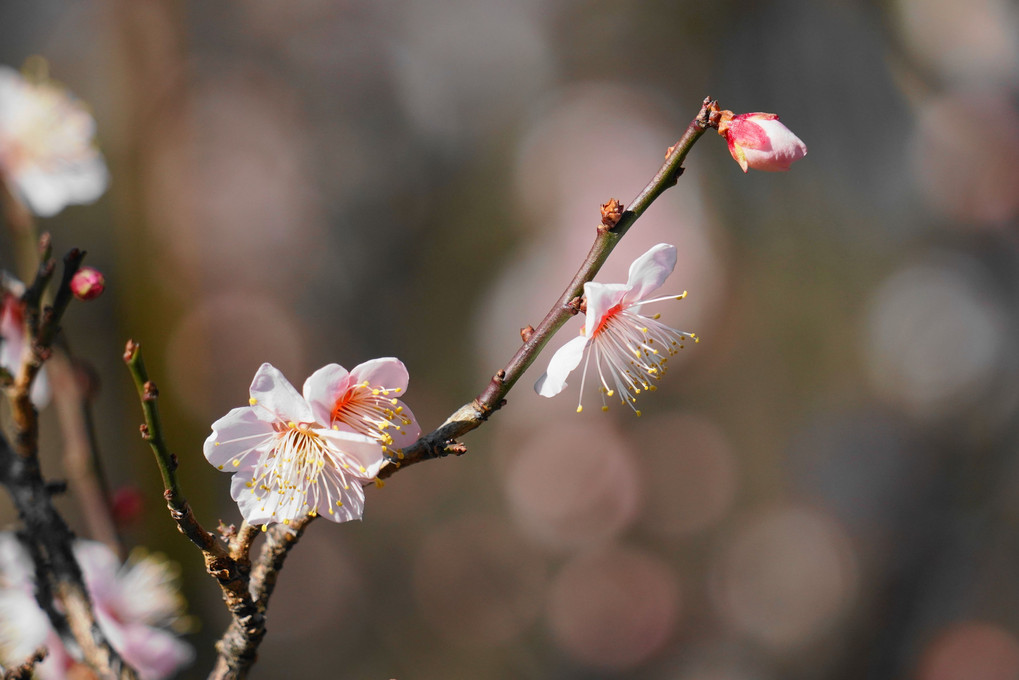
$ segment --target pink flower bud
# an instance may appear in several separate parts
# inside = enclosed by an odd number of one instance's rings
[[[88,267],[83,267],[77,271],[72,278],[70,286],[73,294],[80,300],[91,300],[99,296],[105,290],[105,280],[103,274],[94,268]]]
[[[781,122],[776,114],[755,112],[735,115],[730,111],[722,111],[718,131],[727,141],[731,154],[746,174],[750,168],[765,171],[787,171],[792,163],[804,157],[808,151],[806,145]]]

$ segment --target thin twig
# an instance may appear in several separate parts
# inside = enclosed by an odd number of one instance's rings
[[[566,289],[538,326],[529,333],[522,345],[504,368],[496,373],[487,386],[473,401],[460,407],[440,427],[423,436],[392,459],[378,475],[383,479],[408,466],[426,460],[464,452],[465,448],[455,440],[478,427],[496,410],[502,406],[507,394],[553,336],[578,309],[572,302],[582,295],[584,283],[592,280],[618,242],[658,196],[676,183],[683,170],[682,164],[693,145],[708,128],[717,127],[718,105],[713,99],[705,98],[700,111],[690,124],[681,139],[669,149],[665,163],[625,211],[619,212],[619,203],[613,200],[603,206],[603,219],[589,253]]]

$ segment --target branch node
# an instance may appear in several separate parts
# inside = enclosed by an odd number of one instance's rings
[[[144,382],[142,400],[145,401],[153,401],[157,399],[159,395],[158,389],[155,383],[152,380]]]
[[[611,197],[608,201],[600,206],[601,222],[599,229],[601,231],[606,231],[610,230],[618,223],[624,212],[624,205],[617,199]]]
[[[151,432],[148,425],[144,423],[139,425],[139,429],[142,439],[146,441],[151,441],[152,437]]]
[[[528,325],[520,329],[520,336],[523,342],[525,343],[529,341],[533,335],[535,329],[530,325]],[[505,375],[505,371],[499,371],[502,373]]]

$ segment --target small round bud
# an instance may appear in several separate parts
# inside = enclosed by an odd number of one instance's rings
[[[718,132],[726,139],[731,154],[745,173],[750,169],[766,171],[787,171],[792,163],[803,158],[807,153],[807,146],[781,122],[776,114],[758,112],[735,115],[730,111],[721,111]]]
[[[105,280],[103,274],[94,268],[88,267],[83,267],[77,271],[72,278],[70,286],[73,294],[80,300],[91,300],[99,296],[105,290]]]

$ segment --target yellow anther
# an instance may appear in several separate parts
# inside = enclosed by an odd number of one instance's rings
[[[239,459],[236,459],[232,461],[232,465],[236,468],[237,467],[239,467],[240,461],[239,463]]]
[[[261,527],[261,531],[264,532],[268,531],[267,530],[267,525],[263,524]]]
[[[381,488],[385,486],[385,484],[384,480],[377,478],[375,478],[374,483],[377,488]]]
[[[220,466],[217,466],[220,471],[221,471],[225,468],[224,467],[223,465],[218,465]]]
[[[402,390],[402,388],[401,388],[397,387],[399,388],[395,388],[392,390],[396,393],[400,393]]]
[[[636,410],[635,413],[636,416],[638,417],[642,416],[642,412],[640,410]]]
[[[336,502],[336,506],[338,507],[342,507],[342,505],[343,505],[341,500],[337,500]]]
[[[283,522],[284,525],[289,525],[290,523],[290,519],[284,519]]]
[[[581,413],[583,409],[582,405],[578,405],[576,412],[579,413]]]
[[[606,412],[610,409],[609,408],[607,405],[603,405],[602,407],[602,411],[605,412]]]
[[[660,313],[655,313],[651,318],[655,320],[656,320],[660,319],[661,315]]]
[[[367,471],[367,469],[363,466],[359,466],[359,471],[362,473],[366,473]]]
[[[214,446],[220,446],[220,442],[216,441],[215,443],[214,441]]]
[[[381,393],[379,389],[376,388],[372,390],[372,394],[373,396],[377,396]]]
[[[249,405],[252,406],[256,405],[258,403],[257,399],[253,398],[249,398]]]
[[[392,398],[390,401],[391,404],[395,406],[396,405],[399,403],[397,398]]]
[[[611,397],[615,394],[614,390],[610,389],[606,392],[607,396]]]

